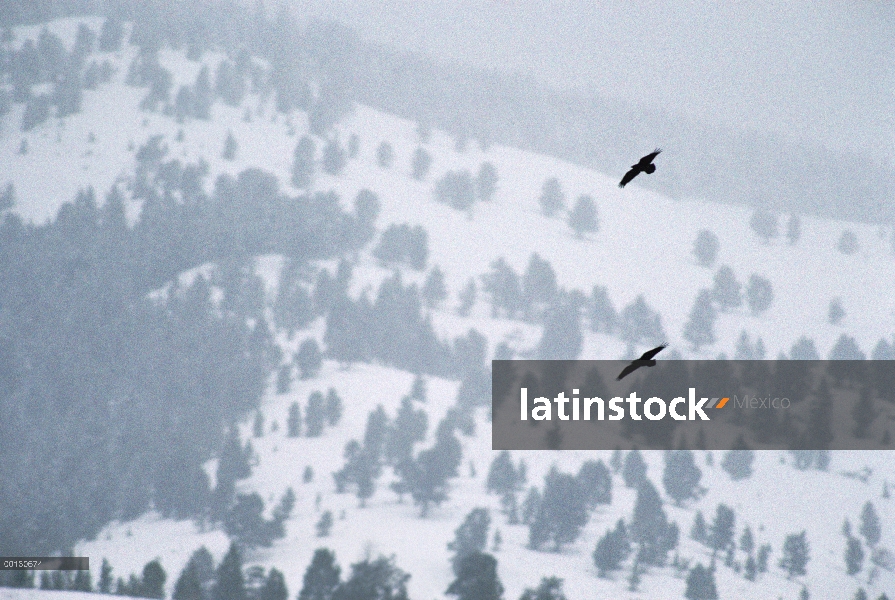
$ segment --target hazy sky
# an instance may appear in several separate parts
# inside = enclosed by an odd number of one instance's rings
[[[300,18],[322,17],[335,19],[356,29],[365,38],[455,61],[529,73],[552,85],[579,88],[735,126],[769,129],[834,147],[870,150],[895,160],[895,3],[891,0],[802,1],[788,0],[651,1],[589,0],[550,2],[539,0],[304,0],[294,3]]]

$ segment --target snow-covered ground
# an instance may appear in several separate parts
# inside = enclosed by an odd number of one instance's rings
[[[489,338],[490,349],[506,338],[522,351],[537,343],[539,328],[519,322],[493,319],[482,295],[469,318],[454,314],[458,293],[468,278],[481,276],[500,255],[521,273],[534,251],[551,263],[562,286],[589,292],[594,285],[605,285],[618,310],[642,293],[651,307],[660,312],[669,343],[687,358],[710,358],[724,351],[730,356],[741,330],[762,338],[769,358],[789,349],[800,336],[812,337],[824,357],[842,333],[852,335],[867,354],[880,338],[895,333],[895,262],[888,228],[802,217],[802,238],[792,247],[782,238],[765,245],[748,227],[751,210],[705,199],[673,200],[639,188],[637,180],[623,190],[616,187],[620,174],[597,172],[544,156],[500,146],[457,153],[452,138],[436,130],[426,146],[434,160],[426,182],[410,179],[411,155],[419,144],[415,124],[360,105],[336,127],[343,144],[356,132],[361,151],[338,178],[317,173],[314,189],[337,191],[348,208],[361,188],[373,189],[381,201],[380,231],[392,223],[421,224],[429,234],[429,263],[443,269],[451,298],[432,317],[439,335],[453,338],[474,327]],[[283,570],[291,594],[296,594],[315,547],[331,547],[344,570],[369,553],[396,554],[397,565],[413,575],[408,588],[413,599],[442,598],[451,578],[447,545],[464,516],[476,506],[492,507],[492,526],[500,529],[504,544],[495,553],[508,600],[537,584],[542,576],[562,576],[568,598],[682,598],[685,583],[669,567],[644,574],[640,592],[627,592],[626,571],[614,579],[597,579],[591,557],[597,539],[621,517],[630,518],[635,495],[614,476],[613,503],[596,511],[580,538],[560,554],[529,551],[526,526],[506,524],[496,497],[485,494],[484,478],[494,455],[485,411],[477,415],[475,437],[463,438],[464,464],[447,503],[422,520],[417,509],[388,490],[388,471],[364,509],[351,494],[335,495],[331,473],[342,467],[342,450],[348,440],[361,437],[368,412],[381,403],[391,417],[411,385],[413,375],[381,366],[355,365],[345,371],[328,360],[317,378],[297,383],[288,395],[266,395],[261,408],[268,424],[278,420],[279,430],[252,441],[261,462],[240,488],[259,492],[270,508],[290,485],[298,495],[286,538],[249,556],[250,562]],[[136,151],[151,135],[162,134],[171,156],[190,162],[205,159],[210,166],[209,187],[217,175],[256,166],[279,175],[283,188],[295,195],[289,176],[294,147],[307,128],[305,114],[277,115],[271,101],[248,95],[242,107],[212,106],[212,120],[178,124],[170,117],[138,111],[145,90],[123,85],[135,48],[104,56],[118,69],[113,82],[84,93],[83,112],[21,133],[21,104],[0,122],[0,184],[15,183],[18,213],[40,224],[82,188],[92,184],[101,199],[114,182],[130,180]],[[795,598],[804,583],[815,598],[851,597],[861,584],[872,598],[895,589],[895,574],[882,570],[875,582],[845,575],[842,520],[857,522],[862,504],[872,499],[883,523],[882,546],[895,548],[893,501],[880,498],[884,480],[895,485],[893,454],[887,452],[835,453],[829,473],[795,471],[782,452],[759,452],[754,477],[737,483],[699,455],[707,496],[684,508],[665,505],[670,518],[681,526],[681,557],[707,562],[707,550],[688,537],[697,508],[710,519],[718,503],[728,503],[737,513],[737,537],[745,524],[751,525],[758,544],[772,544],[771,569],[753,584],[723,566],[716,573],[720,598]],[[219,561],[229,544],[225,534],[149,515],[132,522],[111,524],[94,540],[80,542],[75,552],[90,557],[96,581],[103,556],[110,560],[117,577],[139,572],[147,561],[159,557],[168,574],[168,593],[190,554],[204,544]],[[743,310],[720,315],[715,328],[718,343],[693,353],[681,333],[699,289],[711,286],[714,270],[698,266],[692,256],[693,242],[701,228],[715,232],[722,242],[716,265],[729,264],[743,285],[754,272],[771,280],[775,298],[770,310],[756,317]],[[449,170],[468,169],[475,173],[484,160],[494,163],[500,179],[493,201],[476,204],[471,217],[433,200],[433,182]],[[287,406],[331,387],[339,392],[346,406],[344,421],[315,439],[285,437]],[[581,194],[591,194],[598,205],[600,230],[577,240],[565,220],[542,217],[537,203],[544,180],[555,175],[561,182],[569,205]],[[551,464],[571,473],[587,458],[610,459],[602,452],[515,452],[528,464],[529,484],[540,485]],[[790,581],[776,565],[785,536],[805,529],[812,552],[807,576]],[[429,433],[454,400],[459,382],[427,378]],[[625,347],[618,339],[586,332],[582,358],[619,358]],[[201,65],[164,50],[160,62],[174,74],[174,88],[193,83]],[[353,291],[376,284],[391,271],[380,268],[366,252],[354,272]],[[849,257],[835,248],[846,227],[856,232],[861,250]],[[324,509],[337,516],[330,538],[315,538],[314,525]],[[0,600],[50,600],[51,592],[0,590]],[[393,144],[396,159],[389,170],[377,166],[375,151],[382,140]],[[259,271],[274,288],[280,261],[270,256],[259,260]],[[839,326],[828,324],[827,311],[833,297],[840,297],[847,315]],[[649,477],[661,489],[662,455],[648,453]],[[240,145],[234,161],[220,158],[229,129]],[[67,19],[52,26],[68,44],[73,40],[77,22]],[[873,470],[867,482],[841,475],[866,466]],[[674,148],[665,148],[653,177],[662,177],[662,163],[674,161]],[[16,43],[39,33],[40,27],[16,29]],[[312,335],[322,339],[320,321],[290,343]],[[313,483],[301,483],[307,464],[315,470]],[[214,69],[222,55],[206,54],[202,59]],[[423,281],[425,274],[405,272],[405,280]],[[22,139],[28,140],[28,154],[18,153]],[[98,31],[98,20],[85,21]]]

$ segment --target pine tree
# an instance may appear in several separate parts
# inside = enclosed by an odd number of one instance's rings
[[[231,161],[235,159],[238,148],[238,144],[231,130],[228,130],[227,136],[225,142],[224,149],[222,153],[222,158],[225,160]]]
[[[470,278],[465,286],[459,295],[460,305],[458,308],[458,314],[464,317],[469,316],[469,314],[476,301],[477,287],[473,278]]]
[[[474,552],[465,556],[459,563],[457,567],[457,576],[444,593],[448,595],[457,596],[457,600],[501,600],[504,589],[497,575],[497,561],[492,555],[480,552]]]
[[[454,555],[451,560],[455,576],[459,575],[459,568],[462,562],[467,556],[476,552],[485,552],[491,519],[488,509],[482,508],[475,508],[465,518],[463,523],[455,530],[455,539],[448,544],[448,550],[452,551]]]
[[[380,168],[387,169],[391,168],[394,158],[394,149],[390,143],[383,141],[378,147],[376,152],[377,162]]]
[[[706,289],[701,289],[690,312],[689,319],[684,328],[683,337],[693,345],[694,349],[698,351],[701,346],[714,344],[716,340],[713,329],[716,316],[716,312],[712,300],[712,292]]]
[[[692,252],[699,265],[705,267],[710,267],[715,263],[720,246],[719,238],[711,231],[703,229],[697,235]]]
[[[753,214],[750,220],[750,226],[757,235],[766,243],[778,236],[778,223],[776,215],[758,208]]]
[[[288,592],[282,572],[275,568],[271,568],[258,596],[257,600],[287,600],[288,596]]]
[[[707,526],[702,513],[699,509],[696,513],[690,535],[690,538],[701,543],[707,543],[709,538],[708,533]]]
[[[415,410],[410,396],[404,396],[394,422],[389,429],[385,450],[386,459],[391,464],[397,466],[411,460],[413,456],[413,447],[415,443],[423,441],[428,425],[426,413],[421,410]]]
[[[729,474],[732,481],[738,481],[746,479],[750,477],[752,473],[752,464],[754,460],[755,452],[750,449],[733,449],[726,452],[720,466]],[[745,442],[735,444],[744,446]]]
[[[389,600],[408,600],[406,584],[411,575],[405,573],[394,564],[394,556],[390,559],[383,557],[372,561],[368,559],[353,565],[351,576],[334,590],[331,600],[359,600],[366,599]]]
[[[581,238],[584,233],[590,233],[597,232],[599,228],[598,214],[596,205],[592,197],[588,195],[583,195],[578,198],[574,207],[568,217],[568,223],[575,233],[576,238]]]
[[[588,519],[587,506],[577,479],[570,475],[558,472],[554,468],[545,478],[544,493],[537,510],[529,526],[529,548],[537,550],[549,542],[553,542],[553,550],[557,551],[564,545],[574,541]]]
[[[871,502],[867,501],[862,509],[860,531],[861,535],[865,538],[867,544],[870,548],[874,548],[881,539],[881,529],[880,520]]]
[[[773,292],[771,284],[769,280],[756,274],[751,274],[746,291],[748,305],[753,314],[759,314],[765,311],[771,306],[773,299]]]
[[[204,600],[204,591],[199,576],[196,564],[192,561],[188,561],[181,573],[175,585],[174,591],[172,595],[172,600]]]
[[[422,293],[427,305],[431,308],[436,308],[447,298],[448,292],[445,284],[444,275],[440,268],[436,265],[431,270],[426,280],[422,289]]]
[[[301,410],[298,402],[294,402],[290,405],[287,423],[287,437],[299,437],[301,434]]]
[[[716,514],[712,524],[709,539],[709,544],[713,551],[713,561],[716,553],[725,551],[733,542],[735,527],[735,514],[732,509],[724,504],[719,504],[716,510]]]
[[[489,493],[495,493],[501,496],[508,494],[516,490],[518,483],[516,471],[512,463],[509,451],[503,450],[495,458],[490,467],[486,482],[486,487]]]
[[[522,504],[521,511],[521,522],[526,525],[531,525],[540,508],[541,499],[541,495],[537,488],[532,485]]]
[[[340,397],[334,388],[330,387],[328,390],[326,398],[326,406],[325,410],[327,423],[331,426],[335,426],[340,422],[343,412],[343,403]]]
[[[701,470],[696,466],[693,453],[689,450],[674,450],[665,452],[665,469],[663,475],[663,484],[668,495],[678,506],[685,500],[695,497],[697,488],[701,477]]]
[[[740,550],[744,552],[748,555],[752,555],[754,548],[754,538],[750,527],[746,526],[742,534],[739,542],[739,546]]]
[[[612,492],[612,480],[609,470],[601,460],[594,461],[590,460],[584,462],[580,468],[577,476],[580,486],[591,509],[600,504],[611,504]]]
[[[564,208],[565,199],[559,182],[557,178],[553,177],[546,180],[543,186],[541,195],[539,201],[541,208],[543,214],[548,217],[553,217],[557,213]]]
[[[311,562],[304,575],[302,588],[298,596],[298,600],[331,600],[334,591],[340,583],[340,567],[336,564],[334,552],[324,548],[318,548],[315,552]]]
[[[497,173],[493,164],[489,162],[484,162],[481,165],[476,177],[475,184],[478,199],[482,201],[490,201],[495,193],[498,179]]]
[[[112,568],[107,559],[103,558],[97,591],[102,594],[108,594],[112,593],[113,578],[112,575]]]
[[[713,569],[704,567],[702,564],[698,564],[690,570],[686,581],[685,598],[688,600],[717,600],[718,598]]]
[[[164,590],[164,585],[166,578],[166,574],[158,559],[149,562],[145,565],[142,573],[141,588],[141,596],[147,598],[161,599],[165,597]]]
[[[333,137],[327,143],[323,150],[322,163],[323,170],[330,175],[335,176],[339,175],[343,171],[347,161],[345,151],[341,146],[337,138]]]
[[[589,317],[592,331],[609,334],[614,332],[618,320],[618,316],[608,296],[608,292],[606,286],[595,286],[592,291],[589,306]]]
[[[837,248],[843,255],[853,255],[858,251],[859,247],[856,234],[850,229],[843,230],[843,232],[838,243]]]
[[[631,547],[624,521],[620,518],[616,525],[615,529],[607,531],[605,535],[599,540],[593,554],[593,558],[599,577],[605,577],[608,572],[618,569],[623,561],[630,555]]]
[[[757,569],[759,573],[767,572],[768,564],[768,560],[771,552],[771,548],[769,544],[763,544],[759,549],[757,555]]]
[[[411,174],[413,179],[420,181],[425,180],[432,162],[431,156],[423,147],[418,147],[415,151],[413,156]]]
[[[309,189],[313,181],[314,171],[315,145],[312,139],[308,136],[303,136],[299,141],[294,152],[292,172],[292,185],[301,189]]]
[[[636,448],[626,454],[622,471],[622,476],[626,487],[637,489],[646,479],[647,466],[640,452]]]
[[[724,265],[719,268],[714,277],[714,285],[711,293],[714,300],[718,305],[721,311],[723,312],[740,307],[742,303],[741,285],[735,278],[732,268],[727,265]]]
[[[749,581],[755,581],[757,574],[757,564],[755,558],[751,555],[749,555],[746,560],[744,571],[744,577]]]
[[[537,588],[527,588],[523,593],[519,600],[567,600],[562,588],[563,579],[555,577],[543,577]]]
[[[15,203],[15,192],[13,183],[9,182],[6,187],[4,191],[0,196],[0,211],[7,210],[14,207]]]
[[[828,316],[828,322],[833,325],[839,325],[846,314],[840,298],[835,298],[829,303]]]
[[[334,521],[333,516],[331,511],[325,511],[321,516],[315,526],[317,537],[328,537]]]
[[[779,563],[780,567],[787,571],[790,578],[796,575],[806,575],[806,566],[809,560],[809,548],[806,536],[806,532],[803,531],[799,534],[791,534],[786,537],[783,546],[783,555]]]
[[[294,358],[299,371],[299,378],[303,380],[315,377],[319,372],[322,365],[322,354],[316,341],[312,338],[308,338],[302,342]]]
[[[863,588],[859,588],[856,592],[854,596],[854,600],[868,600],[868,597],[866,592]]]
[[[255,438],[259,438],[263,437],[264,429],[264,424],[265,422],[263,413],[259,409],[256,413],[253,424],[253,435]]]
[[[861,570],[864,557],[864,552],[860,540],[853,537],[848,537],[845,554],[845,558],[847,574],[851,576],[860,572]]]
[[[326,417],[324,397],[320,391],[315,391],[310,394],[305,412],[305,428],[307,437],[319,437],[322,433],[326,421]]]

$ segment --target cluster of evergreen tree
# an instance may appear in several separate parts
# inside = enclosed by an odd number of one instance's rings
[[[491,200],[496,190],[498,177],[494,164],[484,161],[475,177],[467,170],[449,171],[440,179],[436,183],[434,191],[436,200],[462,211],[471,211],[472,207],[476,201],[486,202]],[[422,179],[428,169],[427,154],[418,154],[414,159],[413,174],[416,179]]]
[[[240,48],[268,60],[272,66],[269,79],[279,110],[287,112],[297,108],[308,112],[312,131],[317,136],[329,130],[357,101],[400,116],[450,131],[461,141],[475,135],[484,147],[495,142],[513,145],[590,166],[627,165],[631,146],[646,120],[658,136],[672,138],[684,135],[694,141],[678,159],[685,172],[721,174],[716,178],[684,177],[652,182],[674,197],[693,195],[724,198],[747,205],[764,204],[771,197],[784,209],[791,206],[802,212],[852,220],[888,221],[891,215],[885,200],[890,178],[883,163],[855,154],[837,154],[820,149],[807,152],[776,136],[760,137],[718,127],[705,129],[683,119],[657,119],[638,110],[563,92],[548,91],[539,85],[520,85],[516,76],[475,69],[452,69],[409,53],[405,55],[359,40],[356,33],[338,25],[311,23],[302,30],[294,18],[281,12],[270,16],[260,4],[255,10],[233,11],[216,3],[148,1],[138,3],[114,2],[104,5],[104,12],[115,22],[130,20],[135,23],[131,43],[142,47],[185,47],[195,59],[204,48],[222,47],[238,65]],[[11,24],[96,12],[96,5],[82,0],[62,6],[43,0],[22,6],[15,4],[0,10],[0,22]],[[851,203],[833,205],[824,201],[851,180],[854,188],[867,181],[880,182]],[[781,196],[772,179],[762,175],[782,168],[805,179],[804,186],[796,182]],[[749,157],[747,161],[730,161],[718,169],[719,147],[730,150],[719,155]],[[809,172],[802,168],[803,161],[822,166]],[[432,98],[445,99],[434,104]]]
[[[356,301],[349,298],[343,287],[327,299],[328,311],[324,340],[327,356],[345,363],[375,360],[410,372],[449,376],[456,374],[455,362],[449,345],[437,338],[430,320],[423,312],[419,288],[414,284],[404,286],[400,272],[396,272],[381,283],[374,302],[365,293]]]
[[[138,152],[138,183],[134,194],[144,201],[141,215],[133,227],[125,219],[125,197],[114,187],[101,207],[87,189],[44,226],[26,225],[15,215],[6,215],[0,229],[0,337],[4,340],[0,365],[0,402],[7,417],[0,428],[9,445],[11,460],[0,468],[2,489],[24,486],[39,496],[62,498],[66,510],[35,510],[18,495],[0,495],[4,553],[52,551],[93,535],[112,518],[134,518],[153,504],[167,515],[202,518],[212,506],[212,494],[200,465],[219,449],[222,427],[255,407],[270,371],[281,363],[263,312],[264,291],[247,256],[274,251],[301,263],[342,253],[358,243],[362,220],[340,211],[336,197],[323,195],[293,199],[280,194],[274,177],[258,170],[245,171],[236,178],[220,177],[211,196],[203,192],[204,167],[165,159],[166,150],[160,138],[154,138]],[[207,262],[219,263],[210,280],[201,274],[185,285],[175,275]],[[74,497],[67,493],[77,481],[83,493]],[[225,495],[217,517],[227,513],[229,498]],[[212,286],[222,290],[222,301],[213,300]],[[72,468],[53,470],[69,459]],[[148,293],[165,286],[162,297]],[[34,422],[57,424],[35,429]]]
[[[285,522],[289,517],[295,502],[295,495],[292,488],[288,488],[281,499],[279,504],[274,508],[272,518],[268,520],[264,518],[264,501],[257,493],[245,494],[237,494],[234,502],[227,512],[223,522],[224,530],[230,538],[238,543],[242,548],[251,549],[258,547],[270,547],[275,540],[285,537]]]
[[[417,271],[421,271],[425,269],[428,256],[428,234],[422,226],[418,225],[412,227],[406,223],[400,225],[392,224],[381,234],[379,242],[373,252],[373,256],[385,266],[396,266],[404,264]]]

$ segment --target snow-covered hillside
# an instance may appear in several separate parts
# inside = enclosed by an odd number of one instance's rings
[[[469,277],[481,277],[500,256],[521,273],[534,252],[551,262],[561,286],[589,294],[594,285],[605,285],[619,310],[640,294],[661,314],[668,341],[685,358],[712,358],[723,352],[731,356],[741,331],[762,339],[769,359],[788,351],[800,336],[812,337],[824,357],[843,332],[853,337],[866,353],[895,330],[895,263],[888,229],[802,217],[802,236],[793,246],[781,238],[764,244],[749,227],[752,210],[705,199],[672,200],[638,188],[637,181],[619,190],[620,174],[595,172],[545,156],[500,146],[456,152],[453,138],[437,130],[425,145],[434,162],[425,181],[410,178],[411,158],[420,143],[416,124],[360,105],[335,127],[343,144],[356,133],[361,150],[338,177],[318,173],[313,189],[336,191],[347,210],[360,189],[370,188],[380,198],[379,232],[392,223],[422,225],[429,234],[429,264],[442,268],[450,295],[443,308],[431,313],[438,335],[452,339],[474,328],[488,337],[490,352],[503,340],[522,353],[538,343],[540,326],[491,317],[489,304],[481,298],[468,318],[456,315],[457,295]],[[580,538],[559,554],[527,550],[528,527],[507,524],[497,496],[486,494],[485,477],[493,457],[486,411],[478,411],[474,436],[462,438],[464,460],[460,476],[451,482],[450,499],[422,520],[417,507],[388,490],[389,469],[364,509],[352,494],[336,495],[331,473],[342,467],[345,443],[361,437],[368,413],[380,404],[393,417],[414,376],[382,365],[325,363],[314,379],[296,382],[288,394],[276,395],[272,385],[260,407],[268,424],[276,420],[281,427],[251,441],[260,459],[251,478],[240,482],[240,490],[257,491],[271,507],[290,485],[298,497],[284,540],[248,554],[249,563],[281,569],[293,598],[316,547],[332,547],[343,570],[366,555],[395,554],[397,565],[412,575],[408,589],[413,600],[441,599],[452,577],[447,545],[465,515],[478,506],[491,508],[492,526],[500,529],[504,544],[495,553],[508,600],[550,575],[563,577],[568,598],[683,598],[685,582],[671,567],[649,569],[636,593],[627,591],[626,573],[598,579],[591,555],[598,539],[622,517],[629,519],[636,494],[613,476],[613,503],[594,512]],[[287,117],[276,112],[273,99],[250,94],[239,108],[214,103],[211,120],[177,123],[172,117],[138,110],[146,90],[125,85],[124,78],[137,49],[125,46],[120,52],[99,56],[117,68],[112,81],[84,94],[83,110],[62,120],[53,118],[25,134],[20,129],[21,103],[0,121],[0,183],[14,182],[18,214],[40,224],[89,184],[101,198],[114,183],[132,181],[135,151],[152,136],[161,134],[172,158],[209,163],[208,192],[217,175],[256,166],[278,175],[282,188],[297,196],[289,180],[295,144],[307,131],[307,116],[298,110]],[[716,574],[720,598],[796,598],[804,584],[815,598],[846,598],[862,585],[872,598],[895,589],[895,573],[881,569],[874,581],[845,573],[843,519],[856,523],[865,501],[872,500],[883,522],[882,547],[895,548],[895,505],[880,496],[885,482],[895,486],[895,460],[891,453],[835,453],[829,472],[796,471],[783,451],[758,453],[753,477],[736,483],[698,452],[706,495],[683,509],[666,503],[666,512],[681,528],[680,557],[707,564],[711,553],[688,536],[697,509],[710,518],[719,502],[736,510],[738,534],[748,523],[760,544],[772,544],[771,570],[753,582],[721,565]],[[204,544],[219,561],[230,543],[224,533],[149,515],[132,522],[110,524],[95,540],[82,540],[75,552],[90,557],[95,582],[103,556],[124,578],[158,556],[168,574],[168,594],[191,553]],[[701,229],[716,232],[721,243],[716,265],[730,265],[741,283],[754,273],[770,279],[775,297],[769,310],[755,317],[745,308],[718,315],[715,344],[694,352],[681,333],[700,288],[711,287],[715,270],[698,266],[691,251]],[[493,200],[475,205],[471,216],[434,200],[434,182],[449,170],[477,170],[484,160],[495,164],[499,179]],[[287,438],[284,427],[290,403],[333,386],[345,401],[345,418],[319,438]],[[537,204],[542,185],[550,176],[560,179],[569,205],[581,194],[591,194],[598,205],[599,231],[577,240],[564,218],[544,218]],[[540,485],[551,466],[574,473],[587,458],[610,459],[609,452],[514,452],[513,461],[526,460],[529,485]],[[785,536],[806,529],[812,553],[807,576],[788,580],[777,564]],[[429,435],[456,398],[459,381],[427,378]],[[617,338],[586,331],[581,358],[619,359],[626,345]],[[194,82],[202,64],[187,60],[182,52],[162,50],[159,62],[174,74],[174,88]],[[360,257],[351,282],[354,295],[392,273],[370,256],[371,245]],[[256,266],[273,298],[281,262],[279,257],[259,257]],[[278,340],[290,357],[300,340],[313,335],[322,344],[324,325],[320,320],[291,340],[278,331]],[[52,592],[0,589],[0,600],[51,600]],[[857,233],[859,252],[847,256],[836,249],[844,229]],[[330,537],[316,538],[315,524],[326,509],[337,515]],[[376,149],[383,140],[394,146],[395,162],[388,170],[377,165]],[[646,453],[649,478],[661,489],[662,453]],[[829,302],[840,297],[847,315],[838,326],[828,323]],[[53,29],[70,45],[77,21],[54,22]],[[229,130],[239,143],[234,161],[220,157]],[[38,35],[40,27],[16,28],[14,44]],[[665,148],[653,177],[662,177],[662,162],[674,162],[674,148]],[[866,481],[842,475],[866,467],[873,471]],[[224,55],[207,53],[201,59],[213,70]],[[425,274],[407,270],[404,279],[422,284]],[[313,482],[301,480],[306,466],[314,468]],[[245,421],[242,438],[251,437],[251,422]],[[102,21],[82,20],[96,30]]]

